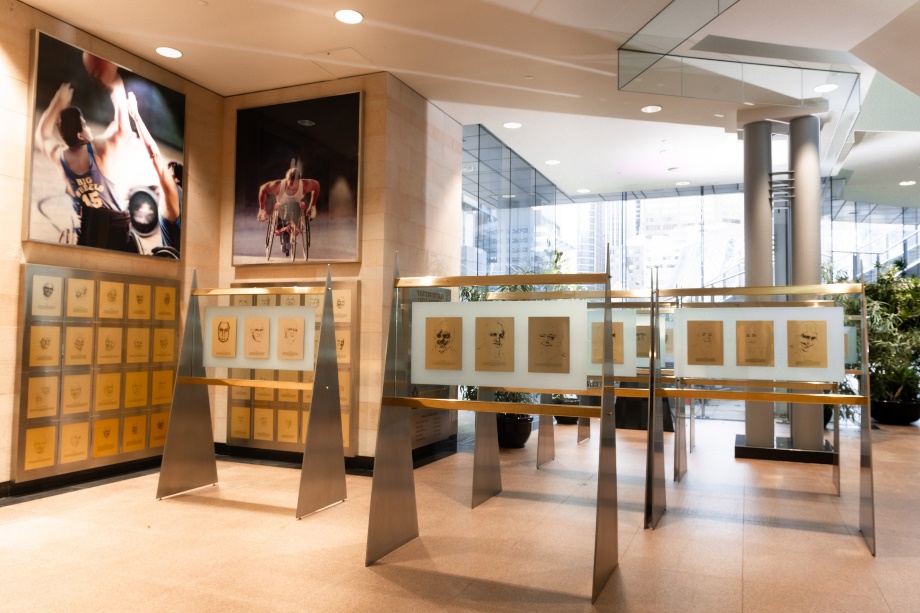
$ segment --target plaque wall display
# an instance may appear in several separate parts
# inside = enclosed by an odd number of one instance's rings
[[[758,321],[736,321],[736,362],[738,366],[774,367],[774,322],[770,320],[760,320]]]
[[[425,368],[433,370],[462,370],[462,319],[458,317],[444,317],[442,318],[427,318],[426,323],[426,337],[427,341],[425,355]],[[344,338],[337,333],[337,341],[341,340],[344,344]]]
[[[724,364],[724,348],[723,321],[687,321],[687,363],[691,365],[709,365],[720,366]]]
[[[532,373],[569,373],[570,351],[569,317],[528,317],[528,371]]]
[[[22,345],[20,410],[15,414],[13,441],[15,457],[11,481],[18,482],[65,474],[160,454],[165,437],[155,446],[157,432],[150,407],[157,404],[164,428],[169,414],[161,409],[171,404],[175,375],[178,281],[140,276],[38,265],[24,264],[22,314],[25,332]],[[35,445],[49,448],[40,454]]]

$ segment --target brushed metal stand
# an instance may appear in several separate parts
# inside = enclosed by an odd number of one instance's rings
[[[331,272],[330,265],[327,274],[320,337],[310,404],[308,427],[304,443],[304,451],[296,515],[299,518],[345,500],[347,496],[337,358],[336,354]]]
[[[475,419],[474,465],[472,485],[471,508],[475,508],[502,491],[502,486],[497,429],[497,415],[493,413],[476,412]]]
[[[194,271],[179,361],[176,371],[177,380],[174,392],[163,453],[156,498],[159,499],[208,485],[216,484],[218,480],[208,390],[207,386],[180,382],[179,377],[205,377],[205,370],[202,364],[202,337],[199,298],[193,293],[197,288],[197,272]]]
[[[538,469],[555,459],[554,422],[554,417],[547,415],[540,415],[538,418],[538,441],[536,463]],[[551,395],[541,394],[540,402],[548,405],[551,401]]]
[[[644,526],[648,528],[654,529],[666,509],[666,490],[664,472],[664,414],[656,392],[661,386],[661,379],[659,355],[659,303],[657,270],[653,271],[650,324],[651,347],[649,369],[649,390],[647,459]]]

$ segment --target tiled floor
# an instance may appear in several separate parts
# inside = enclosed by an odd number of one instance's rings
[[[0,611],[69,611],[593,611],[920,611],[920,427],[883,427],[875,432],[877,557],[871,556],[858,529],[858,429],[846,429],[843,436],[842,497],[834,496],[830,467],[733,459],[732,444],[743,423],[707,420],[698,422],[696,450],[690,456],[690,473],[679,485],[668,479],[668,509],[655,531],[643,530],[645,432],[618,431],[619,565],[596,605],[590,603],[596,485],[597,441],[575,445],[575,426],[556,426],[556,461],[535,470],[536,435],[523,450],[501,451],[504,492],[473,511],[469,508],[472,453],[467,450],[415,470],[421,536],[373,566],[364,568],[371,480],[348,476],[348,501],[299,521],[293,519],[300,473],[290,468],[220,461],[218,485],[160,501],[154,500],[157,472],[0,507]]]

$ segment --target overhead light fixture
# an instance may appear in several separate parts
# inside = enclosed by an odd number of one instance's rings
[[[335,12],[335,18],[339,21],[343,23],[352,25],[357,24],[363,21],[363,15],[356,11],[348,9],[344,9]]]
[[[576,189],[577,193],[584,194],[590,193],[591,190],[586,188],[579,188],[581,189]]]
[[[160,55],[172,59],[182,58],[182,52],[176,49],[171,47],[162,46],[156,48],[156,52]]]
[[[833,91],[837,89],[839,85],[829,83],[827,84],[819,85],[814,88],[814,92],[819,93],[825,93]]]
[[[648,105],[641,108],[641,111],[648,114],[660,112],[663,108],[659,105]]]
[[[507,199],[514,199],[516,195],[512,194],[504,194],[502,197],[502,198]]]
[[[679,186],[685,186],[690,185],[690,182],[688,181],[679,181],[674,185]]]
[[[724,118],[724,114],[719,113],[717,113],[713,115],[715,118]]]
[[[916,181],[912,180],[905,180],[907,181],[902,181],[898,184],[901,186],[912,186],[916,184]]]
[[[518,129],[522,127],[522,124],[518,122],[511,121],[501,124],[507,129]]]
[[[560,161],[559,160],[551,159],[545,161],[545,164],[553,166],[555,165],[559,165],[560,163]]]

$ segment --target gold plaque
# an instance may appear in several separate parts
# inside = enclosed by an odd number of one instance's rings
[[[351,296],[352,292],[348,289],[332,289],[332,297],[334,320],[337,323],[346,323],[351,321],[352,300]]]
[[[149,362],[150,350],[150,328],[128,328],[127,333],[126,346],[125,350],[127,363],[145,363]]]
[[[269,335],[270,323],[268,317],[249,317],[244,319],[244,357],[248,359],[269,359],[269,352],[270,340]]]
[[[603,334],[604,322],[591,322],[591,364],[602,364],[604,348],[603,345]],[[625,359],[624,344],[624,322],[611,322],[612,334],[613,364],[624,364]]]
[[[265,307],[266,306],[276,306],[276,299],[275,295],[265,294],[260,294],[255,296],[255,306]]]
[[[98,458],[118,454],[119,428],[119,421],[117,417],[111,419],[102,419],[94,422],[93,433],[93,457]]]
[[[828,364],[827,335],[827,322],[823,320],[791,321],[787,322],[787,358],[789,367],[827,368]]]
[[[94,411],[105,411],[119,409],[121,406],[120,398],[121,372],[114,372],[110,373],[96,373]]]
[[[64,424],[61,427],[61,464],[83,461],[89,459],[89,426],[88,422]]]
[[[164,446],[168,428],[169,416],[169,412],[165,412],[151,413],[150,428],[150,447],[152,448]]]
[[[723,321],[704,321],[687,321],[687,365],[720,366],[724,365]]]
[[[651,326],[645,325],[638,325],[636,328],[636,358],[650,358],[651,352]]]
[[[25,437],[25,451],[24,466],[25,470],[31,470],[50,467],[54,465],[54,453],[56,438],[56,426],[45,426],[47,427],[30,428],[26,430]]]
[[[252,306],[252,295],[231,295],[231,306]]]
[[[172,370],[158,370],[152,372],[151,395],[151,404],[156,405],[167,404],[171,404],[172,400],[174,381],[174,374]]]
[[[71,326],[65,328],[64,332],[65,336],[64,345],[64,366],[91,365],[93,356],[93,346],[94,332],[92,327],[88,326]]]
[[[126,453],[145,449],[146,445],[147,419],[147,415],[137,415],[133,416],[125,416],[123,422],[122,447],[122,451]]]
[[[134,319],[149,320],[151,312],[151,286],[142,284],[128,284],[128,298],[127,303],[128,319]]]
[[[462,370],[462,317],[428,317],[425,323],[425,368],[429,370]],[[337,358],[339,353],[339,343],[342,343],[343,351],[342,358],[338,362],[350,362],[350,356],[343,352],[350,348],[350,332],[343,330],[336,330],[337,350]]]
[[[315,310],[315,322],[320,323],[322,319],[322,315],[324,306],[324,294],[309,294],[305,296],[305,302],[306,306],[312,306]]]
[[[106,319],[123,319],[124,315],[124,284],[120,282],[100,281],[99,286],[98,311],[99,318]]]
[[[231,399],[238,400],[249,400],[251,395],[251,388],[238,386],[232,386],[230,392]],[[229,375],[231,379],[251,380],[251,373],[250,369],[234,368],[229,368]]]
[[[60,342],[61,330],[59,326],[47,326],[33,325],[30,329],[30,339],[29,362],[29,367],[36,367],[59,366],[60,362],[60,358],[61,346]]]
[[[278,318],[277,345],[277,358],[280,360],[304,360],[304,343],[305,339],[304,318]],[[309,325],[313,325],[312,321]]]
[[[253,394],[254,400],[270,402],[274,400],[274,388],[263,388],[257,387],[253,389]],[[274,381],[274,371],[269,369],[255,369],[254,374],[254,379],[261,381]]]
[[[279,296],[280,300],[280,306],[285,306],[292,307],[301,306],[301,295],[291,294],[289,295],[283,295]]]
[[[534,373],[568,373],[570,369],[569,326],[569,317],[528,317],[528,371]]]
[[[475,353],[475,370],[489,372],[514,372],[514,321],[512,317],[476,317],[475,322],[475,336],[476,340]]]
[[[90,408],[90,403],[92,383],[92,379],[90,373],[82,374],[64,375],[62,386],[62,411],[64,415],[83,413],[89,412]]]
[[[59,382],[58,375],[50,376],[32,377],[28,378],[27,393],[27,419],[51,417],[57,416],[58,404],[58,386]]]
[[[211,353],[212,357],[226,358],[232,358],[236,357],[236,344],[237,338],[236,321],[236,317],[217,317],[212,320],[211,349]]]
[[[262,408],[254,408],[253,439],[270,441],[274,440],[274,413],[272,409]]]
[[[278,401],[283,402],[296,403],[300,402],[300,390],[280,389],[278,391]],[[300,382],[300,371],[292,370],[283,370],[279,372],[279,381],[294,382]]]
[[[298,443],[298,423],[299,411],[282,409],[278,411],[278,441],[286,443]]]
[[[62,312],[63,280],[61,277],[34,275],[32,278],[32,294],[31,317],[60,317]]]
[[[773,321],[765,320],[761,321],[736,321],[736,362],[738,366],[751,366],[770,367],[774,366],[774,332]]]
[[[347,406],[351,404],[351,379],[350,372],[339,371],[338,375],[340,402],[340,406]]]
[[[176,331],[172,328],[153,328],[153,362],[172,362],[174,359],[174,351]]]
[[[147,406],[148,386],[148,371],[125,372],[125,395],[124,407],[127,408]]]
[[[335,329],[336,349],[336,355],[337,363],[349,364],[351,360],[351,334],[350,330],[340,329]],[[318,354],[318,350],[315,348],[314,357]],[[319,336],[317,333],[316,337],[318,340]]]
[[[237,406],[232,406],[230,413],[230,435],[232,438],[245,439],[250,439],[250,418],[251,410],[249,407]]]
[[[96,331],[96,363],[99,365],[122,364],[122,342],[123,328],[105,327],[100,326]]]
[[[66,313],[67,317],[92,317],[94,312],[95,286],[95,282],[90,279],[80,279],[70,278],[67,283],[67,302]]]
[[[162,321],[172,321],[176,319],[176,290],[174,287],[156,286],[155,290],[154,305],[154,319]]]

